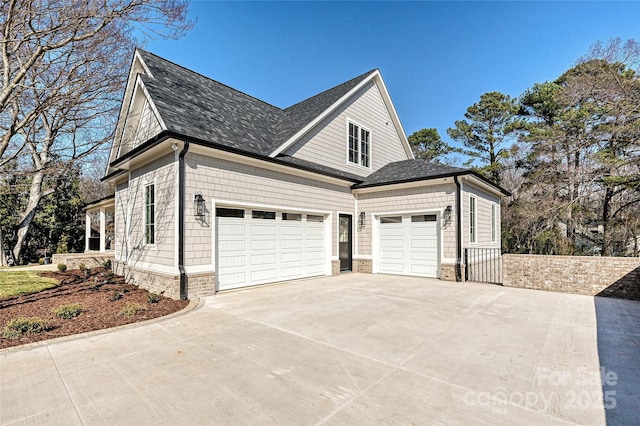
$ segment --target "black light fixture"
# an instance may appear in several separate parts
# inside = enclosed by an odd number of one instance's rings
[[[205,215],[205,201],[201,194],[196,194],[194,198],[195,210],[195,216],[198,218],[203,218]]]
[[[366,213],[367,212],[362,211],[359,213],[358,228],[359,230],[363,229],[365,225]]]
[[[452,207],[453,206],[449,205],[445,208],[443,215],[443,218],[446,223],[448,223],[451,221],[452,211]]]

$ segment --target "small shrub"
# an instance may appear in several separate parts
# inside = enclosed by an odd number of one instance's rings
[[[110,301],[116,301],[120,299],[124,296],[124,292],[121,290],[115,289],[117,290],[114,290],[109,298]]]
[[[47,325],[44,319],[37,317],[25,318],[27,317],[19,317],[9,320],[6,324],[1,334],[3,338],[17,338],[27,334],[37,334],[46,330]]]
[[[83,310],[80,304],[76,303],[71,303],[73,304],[63,305],[56,308],[51,311],[56,315],[64,319],[69,319],[74,318],[80,315]]]
[[[86,277],[90,277],[91,275],[91,269],[89,268],[88,268],[84,269],[85,278]]]
[[[145,308],[139,304],[135,302],[128,301],[125,305],[118,313],[118,315],[127,318],[131,317],[135,315],[139,312],[145,310]]]
[[[153,304],[158,303],[161,299],[163,297],[157,294],[148,292],[147,295],[148,302],[151,304]]]
[[[66,272],[67,269],[67,265],[63,263],[59,263],[57,266],[58,270],[61,272]]]
[[[84,265],[86,264],[82,262],[78,264],[78,268],[82,271],[86,271],[87,269],[86,265]]]
[[[107,260],[103,262],[103,266],[108,270],[110,270],[112,266],[112,263],[110,259]]]
[[[38,263],[40,264],[38,265],[43,265],[44,263],[44,258],[39,258]]]

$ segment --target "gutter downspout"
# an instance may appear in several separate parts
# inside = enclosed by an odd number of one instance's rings
[[[185,201],[185,162],[184,158],[189,149],[189,141],[184,141],[183,148],[179,154],[179,168],[178,199],[178,266],[180,277],[180,299],[185,300],[187,296],[186,291],[186,272],[184,266],[184,248],[185,208],[184,209]]]
[[[457,256],[455,270],[456,282],[462,282],[462,274],[461,270],[462,260],[462,242],[461,237],[462,233],[461,206],[461,188],[458,176],[454,176],[454,181],[456,185],[456,222],[457,226],[456,232],[457,248]]]

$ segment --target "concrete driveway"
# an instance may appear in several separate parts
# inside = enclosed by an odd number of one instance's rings
[[[199,308],[186,314],[145,325],[23,349],[0,352],[0,424],[272,424],[295,425],[336,424],[613,424],[637,421],[638,398],[638,340],[640,303],[475,284],[457,284],[417,278],[361,274],[348,274],[220,294],[203,300]]]

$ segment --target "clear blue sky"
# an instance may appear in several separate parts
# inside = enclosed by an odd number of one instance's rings
[[[239,2],[193,1],[189,13],[198,20],[196,27],[185,37],[177,41],[152,40],[145,49],[279,107],[287,107],[374,68],[380,69],[407,135],[425,127],[435,127],[446,141],[446,132],[484,92],[499,91],[516,97],[535,83],[553,80],[564,72],[598,40],[606,41],[613,37],[640,39],[640,2],[580,2],[576,1],[558,2],[365,2]]]

